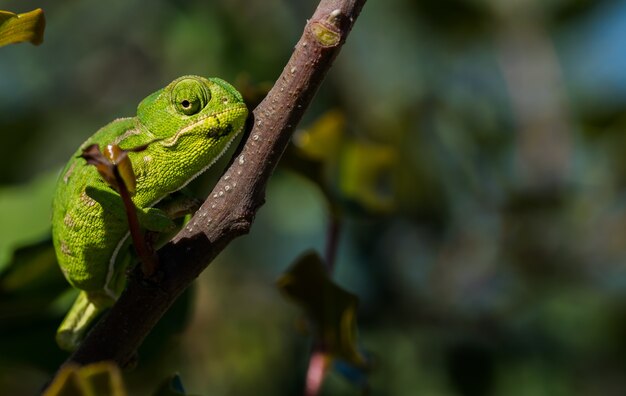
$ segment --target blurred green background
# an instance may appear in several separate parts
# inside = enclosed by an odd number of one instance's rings
[[[626,0],[370,0],[304,119],[290,149],[268,186],[267,198],[250,233],[227,248],[155,330],[139,352],[139,366],[124,376],[132,395],[151,394],[161,380],[177,370],[191,395],[301,395],[311,341],[297,326],[302,314],[276,290],[275,281],[305,249],[325,250],[330,208],[340,211],[340,237],[335,273],[337,283],[359,296],[359,345],[372,356],[374,368],[370,375],[371,395],[626,395],[626,155]],[[277,0],[149,1],[6,1],[0,8],[20,13],[42,6],[48,21],[43,45],[18,44],[0,49],[0,394],[35,394],[66,357],[54,344],[54,332],[72,296],[55,264],[48,245],[50,202],[56,174],[77,146],[98,128],[117,117],[133,115],[138,101],[182,74],[217,76],[233,82],[249,96],[275,81],[317,2]],[[327,395],[358,395],[361,391],[336,372],[330,372],[322,392]],[[198,193],[206,193],[219,170],[195,183]],[[310,162],[312,157],[322,173],[311,172]]]

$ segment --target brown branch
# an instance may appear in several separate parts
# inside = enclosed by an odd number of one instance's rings
[[[311,19],[307,23],[291,57],[274,86],[262,103],[253,112],[253,126],[241,151],[216,185],[211,194],[185,228],[158,252],[162,275],[156,283],[148,284],[138,276],[131,277],[125,290],[110,312],[98,322],[80,346],[65,363],[83,364],[112,359],[122,366],[130,361],[146,336],[176,299],[225,247],[235,238],[249,231],[257,210],[263,204],[266,184],[288,143],[292,133],[344,42],[366,0],[322,0]]]

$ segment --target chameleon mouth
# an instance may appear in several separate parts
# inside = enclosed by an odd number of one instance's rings
[[[217,113],[213,113],[198,119],[192,124],[182,129],[170,138],[163,140],[161,144],[165,147],[171,147],[177,144],[180,137],[195,130],[202,125],[206,125],[207,137],[217,139],[228,136],[234,132],[240,131],[244,123],[243,116],[248,112],[244,103],[235,107],[230,108]],[[234,121],[237,125],[240,118],[241,120],[241,126],[239,126],[235,129],[232,123],[233,122],[224,124],[224,119]]]

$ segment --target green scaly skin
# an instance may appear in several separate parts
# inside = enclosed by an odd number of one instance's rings
[[[124,150],[152,142],[144,151],[129,154],[136,177],[136,193],[133,197],[142,226],[149,230],[163,232],[171,229],[173,223],[161,210],[152,207],[165,197],[185,186],[189,181],[212,165],[222,154],[236,135],[243,129],[248,112],[240,94],[229,84],[219,79],[194,76],[185,76],[177,79],[164,88],[147,97],[139,104],[136,117],[117,119],[99,130],[78,149],[60,175],[53,202],[52,233],[57,259],[66,279],[81,292],[57,332],[57,341],[63,349],[73,350],[81,339],[90,322],[104,309],[113,303],[123,288],[125,280],[123,274],[129,260],[120,253],[127,244],[128,227],[121,197],[102,180],[94,166],[87,165],[84,159],[79,157],[83,148],[95,143],[103,150],[109,144],[116,143]]]

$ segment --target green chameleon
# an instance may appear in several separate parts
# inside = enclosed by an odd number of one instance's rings
[[[81,155],[82,149],[92,144],[98,144],[103,151],[108,144],[118,144],[123,150],[149,144],[144,151],[128,153],[136,178],[136,191],[133,199],[141,226],[147,230],[159,232],[171,231],[175,227],[165,210],[154,206],[172,193],[179,190],[217,160],[244,126],[248,112],[241,96],[231,85],[220,79],[184,75],[146,98],[139,104],[136,117],[117,119],[100,129],[77,150],[60,175],[53,201],[52,229],[53,241],[58,262],[67,280],[81,292],[57,331],[57,343],[64,349],[71,350],[75,348],[92,320],[105,308],[111,306],[123,289],[125,282],[124,273],[129,261],[129,254],[121,254],[129,245],[129,231],[123,204],[120,195],[105,183],[94,166],[87,165]]]

